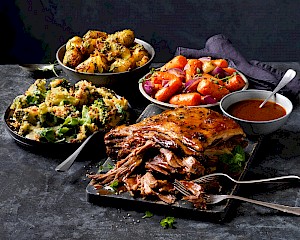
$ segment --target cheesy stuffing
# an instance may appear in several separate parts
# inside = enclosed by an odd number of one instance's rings
[[[8,121],[9,126],[18,134],[26,138],[42,142],[63,142],[74,143],[81,142],[94,132],[101,130],[107,131],[118,125],[126,123],[129,119],[129,105],[127,100],[123,97],[118,96],[115,92],[104,87],[98,87],[85,80],[81,80],[72,87],[67,79],[54,79],[47,85],[46,79],[37,79],[28,89],[24,94],[16,97],[10,107],[12,113]]]

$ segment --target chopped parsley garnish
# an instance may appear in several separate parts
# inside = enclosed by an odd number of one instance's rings
[[[144,216],[141,218],[151,218],[153,215],[154,214],[149,211],[146,211]]]
[[[164,228],[174,228],[175,220],[175,218],[173,217],[167,217],[165,218],[160,221],[160,225]]]
[[[246,158],[245,153],[242,147],[238,145],[233,149],[232,153],[227,153],[219,156],[219,160],[228,165],[230,173],[231,172],[238,172],[242,171],[245,164],[245,162]]]
[[[112,182],[109,186],[115,191],[117,191],[117,189],[119,184],[120,183],[116,180]]]

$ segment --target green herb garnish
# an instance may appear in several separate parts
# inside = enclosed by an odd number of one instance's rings
[[[154,214],[149,211],[146,211],[144,216],[141,218],[151,218],[153,215]]]
[[[109,186],[115,191],[117,191],[117,189],[119,184],[120,183],[116,180],[112,182]]]
[[[174,228],[175,218],[173,217],[167,217],[165,218],[160,221],[160,225],[165,228]]]
[[[245,153],[242,147],[238,145],[233,149],[232,153],[227,153],[219,156],[219,160],[228,165],[230,173],[231,172],[238,172],[242,171],[243,167],[244,167],[246,158]]]
[[[225,77],[220,79],[221,80],[224,82],[227,82],[228,80],[238,74],[236,73],[238,72],[234,72],[232,75],[228,76]]]

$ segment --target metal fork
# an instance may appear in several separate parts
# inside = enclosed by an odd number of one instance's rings
[[[223,173],[215,173],[207,175],[206,175],[197,179],[192,180],[197,183],[208,183],[208,182],[216,180],[217,177],[222,176],[226,177],[232,181],[239,184],[246,183],[258,183],[274,181],[286,179],[296,179],[300,180],[300,177],[295,175],[282,176],[278,177],[262,179],[254,180],[242,181],[238,181],[232,178],[228,175]]]
[[[233,195],[207,195],[205,196],[206,202],[206,204],[215,204],[227,199],[234,199],[243,201],[247,202],[277,210],[287,213],[295,214],[296,215],[300,216],[300,207],[292,207],[278,204],[270,203],[265,202],[251,199]],[[175,189],[177,190],[184,195],[187,196],[191,195],[184,185],[177,180],[175,180],[174,185]]]

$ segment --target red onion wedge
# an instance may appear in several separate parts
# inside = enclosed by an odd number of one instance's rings
[[[204,62],[211,61],[211,57],[203,57],[199,58],[200,61]]]
[[[170,68],[172,69],[168,69],[167,72],[168,72],[175,75],[176,76],[181,78],[185,78],[185,73],[182,69],[178,68]]]
[[[207,96],[204,96],[203,101],[204,99],[205,104],[213,104],[217,103],[216,99],[209,95],[205,95]]]
[[[162,80],[162,85],[163,87],[167,87],[169,82],[169,80]]]
[[[144,89],[147,94],[151,96],[154,94],[154,83],[153,85],[152,81],[147,80],[149,81],[144,81],[143,86]]]
[[[184,88],[183,93],[195,92],[197,89],[198,83],[200,82],[201,78],[193,78],[195,79],[191,79],[186,82]]]
[[[215,69],[211,71],[211,74],[216,77],[220,79],[226,77],[226,73],[222,68],[217,66],[216,68],[215,66]]]

